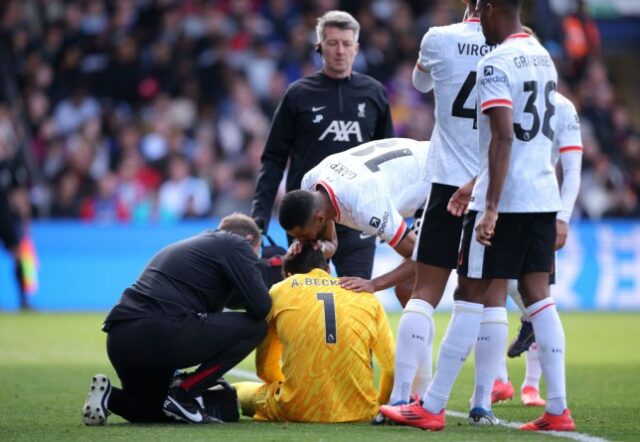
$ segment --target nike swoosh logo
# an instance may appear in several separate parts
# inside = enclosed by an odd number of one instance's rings
[[[365,240],[363,239],[367,239],[373,236],[373,235],[368,234],[364,233],[360,233],[360,239]]]
[[[177,402],[171,397],[166,398],[171,401],[181,412],[183,414],[191,420],[195,422],[201,422],[203,418],[202,417],[201,413],[197,412],[198,413],[191,413],[185,409]]]
[[[319,107],[313,107],[311,108],[312,112],[317,112],[325,108],[326,108],[326,106],[323,106]]]

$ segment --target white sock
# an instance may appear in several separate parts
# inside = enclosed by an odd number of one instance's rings
[[[400,320],[397,335],[397,342],[395,358],[395,367],[394,384],[390,399],[390,404],[402,400],[408,402],[417,368],[425,361],[425,352],[432,352],[433,332],[434,327],[432,318],[434,309],[428,302],[418,299],[412,299],[407,302]],[[431,371],[429,366],[429,379]]]
[[[420,397],[424,395],[432,379],[432,373],[433,365],[432,361],[433,351],[433,342],[435,335],[435,326],[432,319],[430,323],[431,328],[429,341],[426,350],[423,355],[423,359],[417,369],[413,382],[411,390],[411,394]]]
[[[491,393],[493,385],[503,359],[508,336],[508,321],[506,307],[488,307],[483,309],[483,314],[475,349],[475,385],[473,403],[473,407],[481,407],[487,410],[491,410]]]
[[[546,381],[547,389],[547,402],[546,411],[551,414],[560,415],[567,408],[565,376],[565,338],[563,328],[555,304],[551,298],[546,298],[529,306],[527,311],[531,319],[538,346],[539,358]]]
[[[537,343],[534,342],[529,349],[525,354],[526,358],[526,371],[525,378],[523,383],[522,388],[529,386],[533,387],[537,390],[539,390],[539,383],[542,373],[542,368],[540,363],[538,347]]]
[[[506,352],[504,352],[498,357],[500,357],[500,361],[498,367],[498,371],[496,377],[496,379],[503,383],[507,383],[509,380],[508,371],[507,367]]]
[[[483,305],[464,301],[455,301],[452,316],[440,348],[435,374],[427,392],[423,397],[423,407],[432,413],[439,413],[446,405],[451,390],[462,366],[477,339],[482,317]]]

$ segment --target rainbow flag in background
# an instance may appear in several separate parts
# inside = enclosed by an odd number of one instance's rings
[[[38,289],[38,269],[40,264],[38,258],[34,243],[30,235],[26,234],[22,238],[19,245],[18,257],[22,270],[23,280],[22,282],[25,293],[32,296]]]

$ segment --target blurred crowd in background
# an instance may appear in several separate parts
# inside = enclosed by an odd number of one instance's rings
[[[294,1],[290,0],[75,0],[8,0],[1,2],[0,77],[0,184],[12,183],[24,192],[15,192],[14,203],[19,213],[38,218],[78,218],[100,222],[156,222],[224,215],[234,211],[249,212],[263,147],[272,115],[288,84],[320,68],[320,56],[314,52],[316,18],[332,8],[351,12],[361,23],[360,50],[354,69],[372,76],[387,86],[396,136],[429,140],[433,124],[433,94],[422,95],[412,86],[411,77],[421,39],[429,27],[460,22],[463,3],[451,0]],[[558,89],[575,103],[581,116],[584,147],[583,181],[575,216],[589,218],[640,216],[640,139],[601,58],[599,31],[579,2],[562,16],[532,7],[527,24],[532,26],[557,62],[562,79]]]

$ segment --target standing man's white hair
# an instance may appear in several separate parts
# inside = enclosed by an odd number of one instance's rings
[[[354,33],[355,41],[358,41],[360,29],[360,25],[356,19],[350,14],[344,11],[334,10],[326,12],[323,16],[318,18],[316,29],[317,42],[320,43],[324,40],[324,31],[326,27],[335,27],[342,30],[352,30]]]

